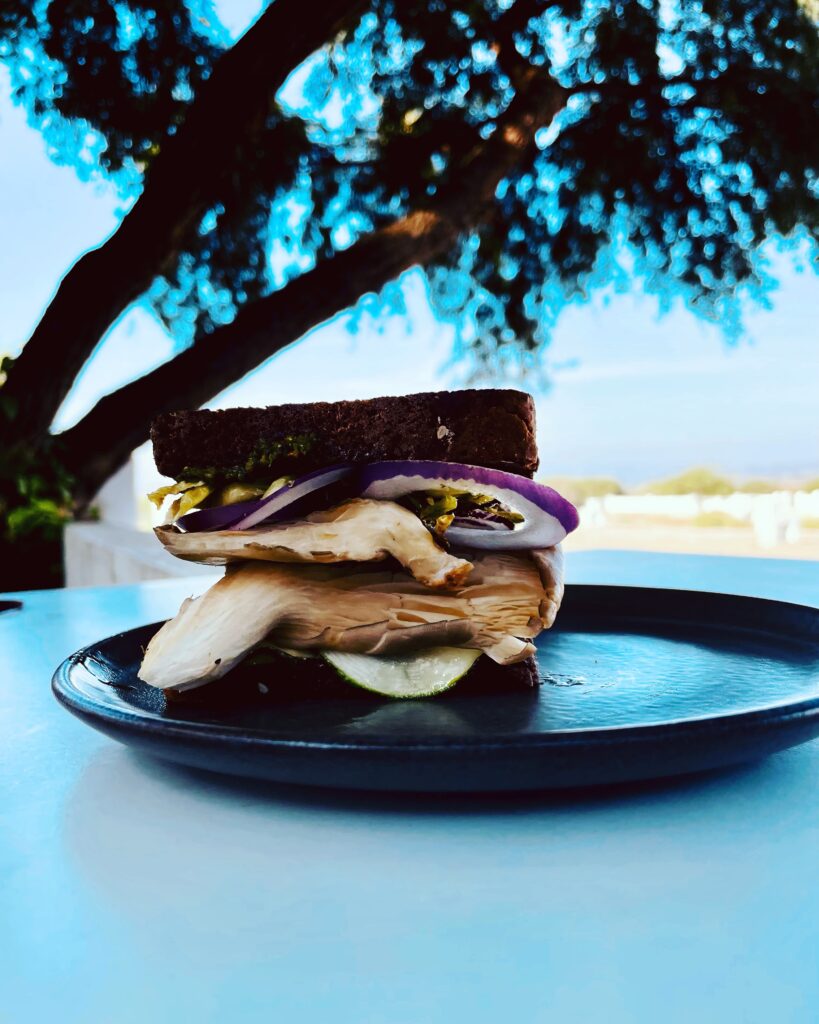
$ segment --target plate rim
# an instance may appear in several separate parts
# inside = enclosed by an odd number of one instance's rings
[[[677,738],[686,732],[693,737],[746,728],[773,720],[780,724],[819,717],[819,695],[749,708],[657,722],[617,725],[581,726],[525,736],[497,736],[491,739],[468,737],[446,740],[439,737],[423,742],[394,739],[327,740],[279,737],[260,730],[215,722],[181,721],[175,718],[167,719],[141,708],[105,706],[88,697],[72,681],[71,672],[92,649],[158,623],[145,623],[87,644],[63,659],[54,671],[51,681],[52,692],[60,704],[79,717],[132,732],[188,740],[218,741],[244,747],[258,745],[268,748],[325,751],[445,752],[536,749],[585,745],[601,747],[624,743],[656,742],[661,737]],[[702,591],[669,587],[651,587],[622,584],[577,584],[568,584],[567,591],[605,592],[622,591],[679,595],[688,598],[719,598],[755,606],[766,605],[793,612],[807,613],[819,621],[819,608],[794,602],[714,591]],[[785,636],[780,630],[769,630],[769,635]],[[810,643],[810,637],[797,638],[797,642]]]

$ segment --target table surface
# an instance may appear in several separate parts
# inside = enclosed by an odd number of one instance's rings
[[[486,797],[406,797],[305,790],[230,779],[141,757],[84,726],[56,704],[48,686],[54,666],[73,650],[98,638],[173,614],[182,598],[207,584],[202,579],[22,594],[24,609],[0,614],[0,970],[0,1021],[29,1022],[302,1021],[403,1024],[516,1021],[687,1022],[816,1022],[819,1002],[819,886],[819,740],[731,772],[596,792]],[[819,564],[804,562],[583,551],[569,556],[569,580],[720,590],[819,605]]]

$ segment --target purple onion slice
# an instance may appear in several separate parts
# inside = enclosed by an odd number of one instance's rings
[[[361,497],[388,500],[395,500],[414,492],[444,488],[491,495],[524,517],[524,521],[509,529],[483,529],[452,524],[446,533],[446,538],[453,544],[459,544],[476,549],[513,550],[545,548],[560,543],[578,524],[578,512],[571,503],[551,488],[524,477],[503,471],[462,464],[430,461],[389,461],[374,463],[362,467],[360,475]]]
[[[180,518],[176,524],[183,532],[248,529],[271,519],[292,518],[327,507],[349,495],[341,494],[338,486],[352,474],[353,467],[349,465],[337,465],[315,471],[283,486],[265,498],[199,510]]]
[[[179,518],[174,524],[181,532],[202,532],[226,529],[240,517],[248,514],[261,505],[261,499],[254,499],[231,504],[210,507],[191,512]]]
[[[452,525],[447,532],[447,536],[452,528],[461,528],[469,530],[507,531],[514,529],[514,524],[502,518],[489,515],[482,517],[476,517],[470,514],[468,515],[455,515],[453,519]]]
[[[322,492],[350,476],[353,471],[353,466],[344,464],[315,471],[288,484],[257,502],[257,508],[240,516],[227,528],[234,530],[248,529],[267,521],[286,512],[288,518],[297,515],[305,514],[308,509],[305,503],[312,498],[317,497],[316,492]],[[322,503],[323,508],[332,500],[328,494],[326,503]],[[311,512],[317,510],[310,507]]]
[[[452,524],[457,527],[475,528],[498,529],[512,530],[515,524],[508,519],[496,514],[484,507],[470,508],[462,513],[456,511]]]

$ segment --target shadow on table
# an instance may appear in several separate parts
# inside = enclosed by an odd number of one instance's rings
[[[300,928],[322,930],[321,901],[357,906],[374,921],[396,910],[416,916],[420,905],[446,905],[455,892],[464,912],[488,890],[503,893],[523,912],[535,893],[544,913],[587,906],[600,884],[612,890],[612,905],[626,913],[634,901],[684,899],[700,885],[737,884],[737,875],[756,859],[769,860],[806,827],[804,791],[813,774],[805,769],[806,748],[745,767],[659,783],[644,783],[597,790],[491,795],[418,795],[307,789],[227,777],[165,763],[112,745],[101,750],[79,779],[66,802],[62,838],[64,851],[87,884],[105,903],[146,929],[145,941],[153,942],[157,904],[180,943],[190,939],[183,922],[196,927],[202,943],[219,941],[234,928],[268,934],[283,921],[301,921]]]
[[[433,816],[525,813],[624,807],[728,796],[734,791],[752,786],[769,771],[770,759],[699,773],[649,781],[567,789],[491,793],[422,793],[340,789],[271,782],[207,771],[130,751],[121,751],[121,756],[130,766],[129,774],[137,772],[153,785],[160,785],[172,792],[184,791],[222,803],[238,803],[244,806],[295,807],[319,811]]]

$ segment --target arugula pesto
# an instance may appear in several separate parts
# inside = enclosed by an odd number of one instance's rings
[[[228,467],[185,467],[180,475],[182,479],[200,480],[215,487],[232,482],[239,482],[258,486],[265,482],[266,472],[277,460],[290,458],[295,459],[310,452],[317,440],[313,434],[286,435],[278,439],[259,439],[244,463]]]

